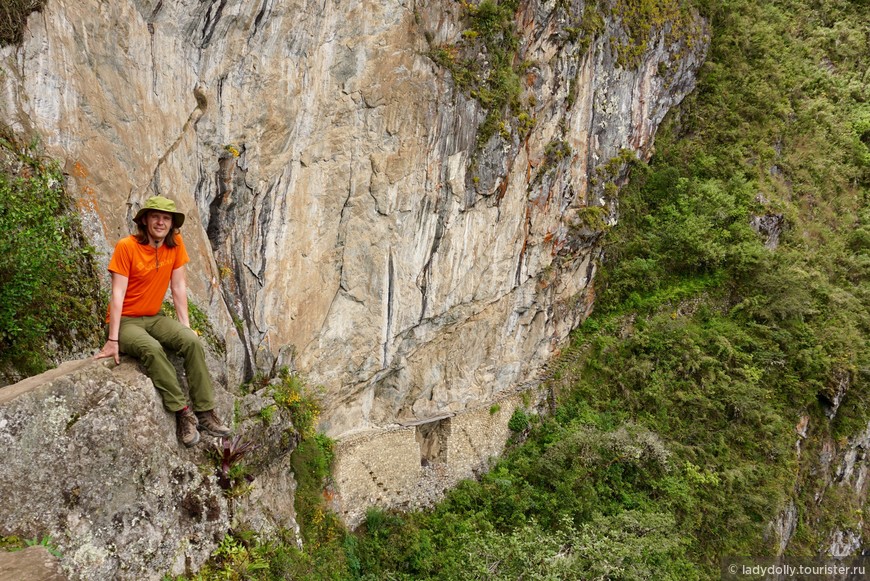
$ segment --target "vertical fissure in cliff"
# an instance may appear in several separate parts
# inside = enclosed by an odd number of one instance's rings
[[[212,2],[207,10],[205,20],[201,32],[201,39],[200,48],[205,48],[209,44],[224,10],[227,0],[219,0],[219,2]]]
[[[382,368],[386,368],[389,364],[389,350],[391,343],[393,328],[395,297],[395,271],[393,253],[391,248],[388,254],[386,283],[385,330],[384,332]]]
[[[271,8],[272,0],[264,0],[255,18],[253,27],[249,40],[254,37],[259,30],[260,25],[264,19],[267,13]]]
[[[263,340],[265,333],[256,327],[251,306],[256,292],[263,284],[263,263],[255,270],[244,257],[249,253],[249,246],[256,243],[265,244],[264,228],[268,226],[270,211],[267,196],[257,220],[246,210],[255,207],[255,192],[245,183],[246,170],[241,167],[245,149],[243,145],[238,147],[228,146],[218,160],[218,169],[215,176],[216,195],[209,205],[209,218],[206,230],[219,271],[221,292],[245,350],[244,374],[246,378],[252,377],[257,366],[255,359],[256,346]],[[259,228],[259,237],[251,233],[250,239],[244,240],[244,228],[239,226],[252,223]],[[264,249],[260,248],[257,254],[264,257]]]
[[[437,219],[435,227],[435,231],[428,255],[428,258],[424,266],[421,274],[419,286],[422,297],[421,302],[420,323],[425,319],[428,306],[428,291],[431,280],[433,263],[444,235],[445,227],[449,211],[449,200],[450,194],[446,192],[448,186],[442,186],[441,191],[446,193],[440,197],[436,205]]]

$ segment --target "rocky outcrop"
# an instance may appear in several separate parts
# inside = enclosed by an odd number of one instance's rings
[[[63,160],[92,241],[103,253],[103,263],[145,198],[156,192],[175,198],[188,216],[184,231],[191,253],[190,288],[196,303],[205,308],[226,344],[226,381],[233,386],[250,373],[288,363],[327,389],[323,427],[332,435],[440,417],[494,401],[530,379],[590,308],[599,233],[615,220],[615,191],[625,178],[624,150],[647,158],[656,128],[669,108],[690,91],[707,42],[699,19],[652,28],[631,22],[640,17],[618,2],[603,9],[596,27],[583,31],[582,20],[599,8],[579,1],[557,3],[521,2],[516,11],[516,61],[526,122],[507,116],[498,131],[482,144],[480,127],[487,111],[429,54],[460,42],[466,24],[463,3],[429,0],[413,2],[184,0],[169,3],[158,0],[52,0],[30,17],[22,44],[1,49],[0,112],[14,130],[40,136],[49,153]],[[626,62],[623,47],[643,48]],[[486,66],[488,53],[476,55]]]
[[[67,581],[67,577],[63,572],[58,559],[42,546],[32,546],[17,552],[0,552],[0,581]]]
[[[864,509],[868,496],[868,475],[870,471],[870,423],[862,431],[850,438],[833,438],[830,424],[836,417],[839,400],[850,387],[849,378],[844,375],[834,388],[837,393],[837,403],[824,398],[825,392],[819,393],[819,400],[826,403],[823,407],[825,417],[812,419],[808,414],[801,417],[796,426],[798,471],[792,498],[784,509],[768,527],[768,537],[776,544],[778,557],[788,553],[799,525],[811,532],[801,542],[810,544],[810,550],[819,555],[827,557],[846,557],[860,554],[866,545],[869,526],[864,517]]]
[[[247,409],[252,416],[239,415],[236,432],[259,443],[257,451],[244,460],[254,477],[251,492],[240,499],[224,493],[215,476],[217,460],[208,453],[213,440],[205,435],[200,445],[188,450],[176,440],[174,416],[163,410],[157,390],[134,362],[111,363],[88,360],[69,362],[52,371],[0,390],[0,445],[4,451],[0,469],[0,535],[15,535],[24,539],[49,538],[63,556],[61,563],[72,579],[161,579],[165,573],[178,574],[201,566],[232,525],[263,532],[295,529],[292,475],[284,464],[295,443],[291,424],[277,413],[267,427],[258,417],[259,410],[275,402],[265,396],[250,395],[240,401],[239,409]],[[233,399],[223,391],[217,397],[219,410],[226,417],[232,417]]]

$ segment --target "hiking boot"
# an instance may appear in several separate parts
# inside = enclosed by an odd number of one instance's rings
[[[197,429],[197,418],[193,411],[189,408],[184,409],[176,412],[177,434],[180,441],[187,447],[191,447],[198,443],[200,439],[200,435]]]
[[[213,410],[196,412],[196,416],[198,419],[198,429],[216,437],[226,437],[231,435],[231,430],[226,426],[224,426]]]

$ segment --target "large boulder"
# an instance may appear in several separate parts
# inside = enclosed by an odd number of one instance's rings
[[[293,477],[287,472],[272,474],[296,442],[283,434],[293,428],[285,419],[276,416],[268,427],[256,419],[257,404],[247,405],[253,418],[242,419],[235,429],[259,444],[252,466],[262,466],[263,484],[255,478],[252,495],[231,502],[215,478],[216,462],[209,451],[214,439],[204,436],[200,444],[188,450],[176,439],[174,415],[165,411],[152,383],[131,360],[116,366],[110,361],[81,360],[66,363],[56,369],[0,390],[0,445],[5,452],[0,468],[0,535],[16,535],[22,538],[49,538],[62,554],[62,565],[73,579],[160,579],[166,573],[177,574],[201,566],[231,526],[253,526],[265,531],[293,528]],[[219,389],[218,408],[223,417],[232,418],[233,397]],[[273,403],[269,398],[247,396],[266,405]]]

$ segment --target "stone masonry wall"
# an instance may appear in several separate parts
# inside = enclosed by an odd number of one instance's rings
[[[508,422],[517,408],[523,407],[530,397],[516,394],[503,398],[492,405],[459,412],[431,421],[362,432],[343,438],[337,445],[333,474],[336,488],[335,509],[349,526],[356,528],[364,519],[369,507],[409,509],[429,506],[443,497],[445,491],[464,479],[473,477],[489,467],[491,460],[503,452],[510,433]]]

